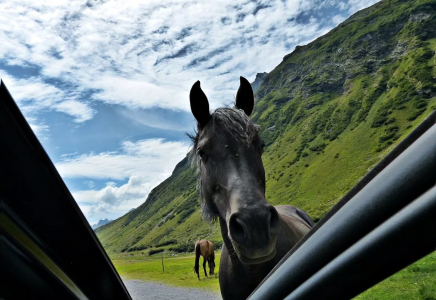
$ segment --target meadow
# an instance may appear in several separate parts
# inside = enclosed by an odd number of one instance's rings
[[[433,253],[409,266],[358,296],[354,299],[361,300],[398,299],[411,300],[436,300],[436,252]]]
[[[112,261],[117,270],[124,280],[137,279],[144,281],[151,281],[160,283],[171,286],[185,287],[202,289],[219,294],[219,283],[218,279],[220,252],[216,253],[216,264],[215,275],[206,278],[202,272],[200,275],[200,280],[198,280],[196,275],[193,271],[195,256],[191,253],[186,253],[173,256],[169,252],[165,252],[161,257],[161,253],[150,256],[146,254],[139,252],[134,254],[122,254],[110,256]],[[380,300],[388,299],[421,300],[436,300],[436,279],[434,275],[436,272],[436,251],[426,257],[411,265],[358,296],[354,299],[359,300]],[[162,256],[164,262],[164,272],[162,271]],[[201,269],[202,257],[200,263],[200,271]]]
[[[173,256],[168,253],[160,254],[150,255],[139,252],[134,254],[123,254],[111,256],[111,259],[120,276],[125,280],[132,279],[136,279],[144,281],[149,281],[158,282],[166,285],[173,286],[195,288],[203,289],[214,292],[219,294],[219,284],[218,280],[219,262],[221,256],[221,252],[216,252],[216,262],[215,275],[205,277],[202,268],[203,257],[200,258],[200,280],[198,280],[193,268],[194,268],[195,256],[191,253],[186,253]],[[164,273],[162,267],[162,256],[164,265]],[[207,271],[209,274],[209,268],[207,267]]]

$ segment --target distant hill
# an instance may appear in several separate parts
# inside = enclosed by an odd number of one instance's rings
[[[99,220],[98,223],[97,223],[93,225],[92,226],[92,227],[94,230],[106,224],[107,224],[113,220],[108,220],[107,218],[105,219]]]
[[[272,204],[290,204],[298,206],[307,211],[314,220],[321,218],[325,213],[405,136],[436,108],[436,80],[435,61],[436,39],[436,2],[428,0],[407,1],[399,0],[384,0],[355,14],[330,32],[305,46],[299,46],[291,53],[285,56],[280,64],[264,77],[256,92],[255,114],[251,118],[263,128],[261,134],[267,145],[263,158],[265,166],[267,183],[266,198]],[[143,204],[133,211],[116,220],[97,229],[97,234],[108,253],[143,250],[147,248],[165,248],[174,251],[184,251],[198,238],[208,238],[217,243],[222,242],[218,225],[203,222],[200,216],[196,174],[186,158],[177,165],[172,175],[153,190]]]

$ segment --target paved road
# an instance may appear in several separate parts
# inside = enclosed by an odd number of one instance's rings
[[[165,300],[169,299],[188,300],[221,300],[220,296],[216,294],[198,289],[190,288],[172,287],[157,283],[149,282],[145,282],[138,280],[125,280],[124,283],[130,294],[134,300]]]

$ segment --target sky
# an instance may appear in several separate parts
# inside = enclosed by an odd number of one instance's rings
[[[196,124],[189,107],[189,89],[199,79],[213,109],[226,105],[232,105],[239,83],[239,75],[253,82],[257,73],[270,72],[298,45],[304,45],[329,31],[357,11],[373,4],[378,0],[268,0],[262,1],[230,0],[208,1],[186,0],[105,1],[59,0],[48,1],[20,0],[0,0],[0,76],[50,157],[89,222],[93,224],[104,218],[115,219],[143,203],[151,190],[170,175],[178,162],[185,157],[191,145],[186,132],[192,133]]]

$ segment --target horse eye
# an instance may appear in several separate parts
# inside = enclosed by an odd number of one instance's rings
[[[197,155],[202,159],[206,159],[207,157],[204,151],[200,149],[197,150]]]

